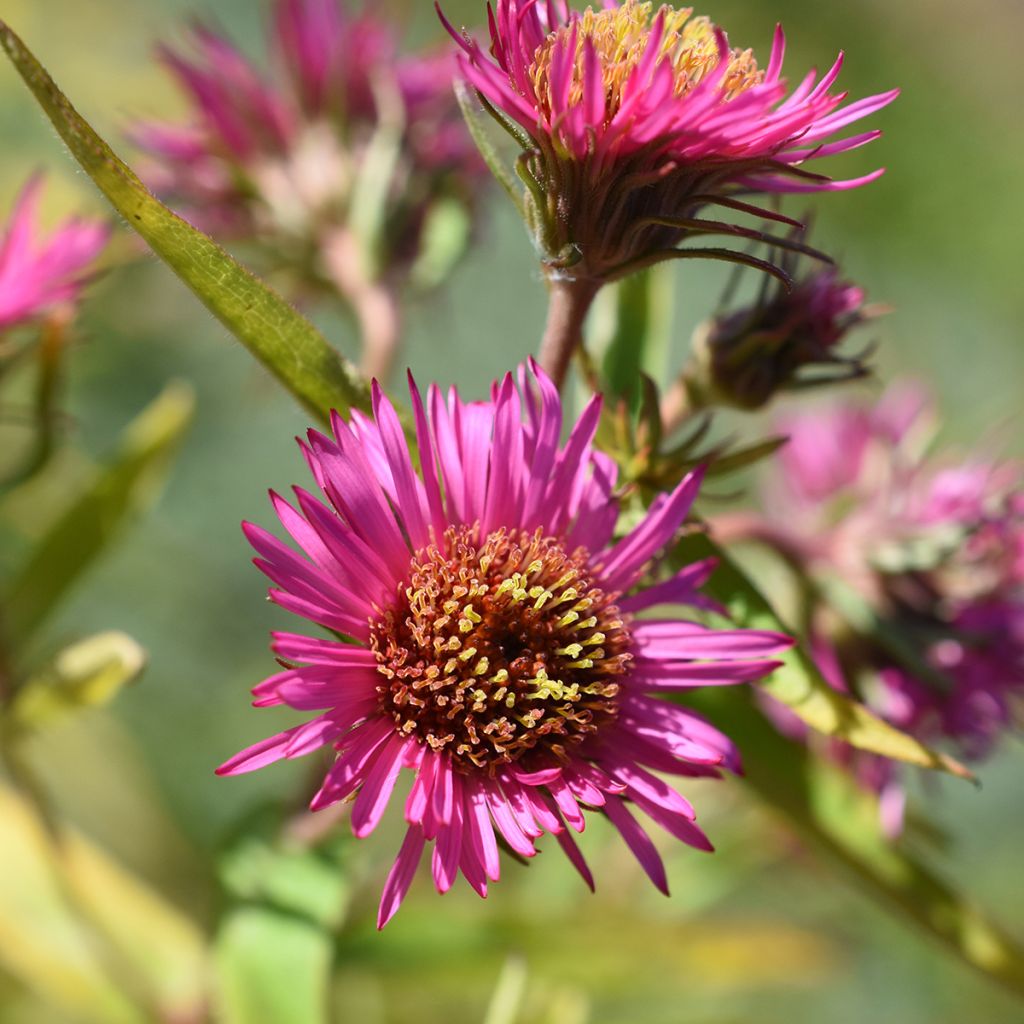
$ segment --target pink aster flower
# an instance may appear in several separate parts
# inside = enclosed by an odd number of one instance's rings
[[[655,501],[641,523],[616,540],[615,465],[592,447],[601,401],[590,402],[563,445],[561,400],[549,379],[532,366],[494,385],[489,402],[470,402],[432,386],[425,402],[411,384],[417,452],[411,453],[394,407],[376,387],[373,418],[333,419],[333,438],[311,431],[303,450],[323,498],[297,488],[295,506],[272,494],[277,515],[305,558],[256,525],[244,526],[279,605],[331,631],[329,638],[277,633],[272,646],[285,668],[255,688],[257,706],[284,704],[320,715],[237,754],[218,770],[232,775],[329,746],[336,756],[311,807],[319,809],[354,796],[351,828],[362,838],[377,827],[403,769],[414,775],[403,809],[409,829],[384,888],[378,923],[383,927],[403,900],[426,845],[433,842],[432,873],[438,891],[448,891],[460,873],[481,896],[499,875],[498,836],[520,857],[533,857],[539,836],[551,832],[589,885],[593,879],[571,835],[585,828],[584,807],[606,814],[659,889],[667,889],[663,864],[636,811],[692,847],[711,850],[688,801],[654,772],[701,778],[740,767],[731,741],[692,711],[660,698],[697,686],[741,683],[764,676],[791,641],[773,633],[707,627],[675,616],[646,617],[659,604],[711,606],[697,591],[714,567],[708,562],[686,565],[650,585],[648,572],[682,525],[700,485],[698,472]]]
[[[745,255],[717,249],[677,250],[676,245],[691,237],[712,234],[757,237],[753,230],[697,217],[700,210],[712,205],[778,219],[769,211],[752,209],[743,197],[759,193],[812,192],[852,188],[876,179],[882,171],[840,182],[805,169],[807,161],[839,154],[872,141],[880,132],[870,131],[835,140],[836,133],[885,107],[898,93],[891,91],[843,106],[846,94],[830,92],[840,72],[842,55],[820,80],[813,70],[790,92],[781,74],[785,44],[778,28],[766,68],[760,70],[751,51],[731,48],[723,30],[690,10],[632,0],[606,0],[600,8],[574,12],[564,0],[498,0],[489,17],[490,51],[448,26],[461,48],[460,66],[467,81],[525,149],[520,170],[527,179],[530,216],[550,267],[583,279],[608,280],[661,259],[697,254],[765,266]]]
[[[143,123],[134,128],[133,138],[153,158],[146,175],[156,191],[182,207],[184,213],[210,233],[231,237],[256,238],[272,243],[275,257],[308,268],[315,282],[352,291],[351,277],[358,271],[373,280],[389,275],[405,277],[421,253],[431,217],[447,202],[471,213],[485,170],[465,130],[452,90],[453,63],[434,54],[400,55],[390,27],[370,13],[350,15],[337,0],[274,0],[270,60],[254,64],[220,34],[200,25],[193,29],[187,54],[163,45],[159,54],[189,102],[190,115],[186,124]],[[358,235],[365,250],[354,257],[337,236]],[[340,258],[350,265],[339,271],[334,262]],[[379,216],[370,207],[379,202]]]
[[[67,220],[47,237],[41,238],[38,232],[38,206],[43,183],[40,175],[29,180],[14,205],[7,227],[0,242],[0,332],[37,319],[73,304],[87,281],[90,268],[109,238],[110,228],[104,222],[79,219]]]
[[[928,450],[930,412],[926,397],[915,387],[891,390],[875,407],[846,404],[789,418],[783,426],[791,441],[782,454],[779,478],[767,501],[773,532],[822,588],[827,603],[813,618],[813,642],[823,673],[835,687],[857,693],[888,721],[931,744],[946,742],[968,761],[984,758],[1013,721],[1012,704],[1024,695],[1024,483],[1020,466],[974,460],[957,464],[936,459]],[[902,770],[891,763],[844,748],[838,753],[864,783],[882,794],[883,819],[890,833],[900,831],[904,799]],[[839,578],[844,591],[833,590]]]

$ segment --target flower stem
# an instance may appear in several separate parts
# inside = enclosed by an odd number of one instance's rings
[[[575,279],[559,278],[550,280],[548,318],[538,357],[539,364],[551,378],[558,389],[562,388],[572,356],[583,344],[583,324],[600,286],[597,282]]]
[[[376,378],[383,385],[390,377],[399,348],[401,329],[399,304],[393,290],[383,282],[372,277],[365,271],[365,259],[354,236],[349,231],[337,231],[332,234],[324,245],[324,255],[333,284],[350,308],[359,328],[362,354],[361,371],[366,379]]]

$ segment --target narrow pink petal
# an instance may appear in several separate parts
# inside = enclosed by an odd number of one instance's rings
[[[669,892],[666,873],[662,860],[649,836],[637,823],[626,808],[620,798],[609,795],[604,810],[608,817],[618,830],[634,855],[655,886],[667,896]]]
[[[615,779],[626,785],[629,798],[641,797],[649,802],[654,803],[691,820],[695,820],[696,814],[691,803],[675,790],[660,779],[645,770],[625,757],[605,753],[601,759],[601,766]]]
[[[404,433],[393,405],[374,380],[372,387],[372,398],[374,413],[382,442],[396,487],[398,509],[410,539],[413,550],[424,548],[429,539],[427,528],[428,514],[421,484],[414,471]]]
[[[406,803],[405,812],[406,821],[411,824],[422,824],[429,807],[436,771],[440,761],[439,755],[432,750],[425,749]]]
[[[441,772],[442,776],[447,775],[452,795],[451,807],[448,821],[441,829],[438,834],[432,858],[432,870],[437,891],[443,894],[451,888],[457,876],[462,850],[462,834],[464,809],[461,778],[449,769]]]
[[[694,848],[707,852],[714,852],[714,848],[704,833],[689,816],[681,814],[659,802],[649,799],[645,796],[637,794],[631,797],[638,808],[675,838]]]
[[[630,685],[642,690],[668,691],[700,686],[730,685],[752,681],[765,677],[782,665],[780,661],[767,659],[732,662],[672,663],[637,659],[636,670],[629,680]]]
[[[375,718],[356,728],[346,738],[345,748],[339,755],[330,769],[319,791],[314,796],[310,804],[311,810],[319,810],[349,796],[361,783],[366,766],[376,750],[394,734],[394,724],[387,719]]]
[[[469,788],[466,828],[471,837],[475,849],[488,877],[496,882],[500,877],[500,864],[498,848],[489,811],[485,780],[476,780],[475,784]]]
[[[582,832],[585,828],[585,817],[571,788],[560,778],[557,782],[549,783],[548,788],[557,805],[562,818],[577,832]]]
[[[793,638],[780,633],[757,630],[716,630],[681,620],[677,621],[640,620],[633,625],[632,632],[639,654],[646,659],[668,660],[721,658],[728,659],[771,656],[783,653],[793,647]]]
[[[410,887],[421,859],[425,844],[425,839],[422,829],[416,825],[412,825],[408,830],[398,855],[386,880],[378,912],[377,925],[380,930],[387,924],[398,910]]]
[[[625,612],[635,613],[660,604],[679,604],[700,607],[708,600],[697,593],[698,589],[708,581],[718,564],[718,559],[710,558],[705,560],[686,566],[673,577],[655,586],[644,589],[633,595],[620,599],[617,605]]]
[[[600,573],[604,585],[610,590],[625,590],[634,583],[637,576],[654,554],[670,541],[684,521],[700,488],[704,472],[699,469],[690,473],[671,494],[653,502],[644,520],[603,558]]]
[[[376,828],[391,796],[403,763],[403,751],[407,741],[397,736],[393,737],[380,748],[368,770],[353,806],[351,820],[353,833],[359,838],[364,838]]]
[[[216,769],[216,774],[222,776],[242,774],[256,770],[284,758],[284,752],[292,738],[302,726],[285,731],[258,742],[235,755]]]
[[[339,669],[375,669],[378,662],[373,652],[367,648],[338,641],[284,632],[273,632],[272,650],[280,657],[288,661],[335,667]]]
[[[427,499],[430,523],[433,527],[435,538],[440,539],[443,535],[448,523],[444,510],[437,472],[435,446],[421,395],[410,372],[408,376],[408,384],[415,423],[417,446],[420,454],[421,472]]]
[[[535,856],[537,852],[531,840],[523,830],[516,816],[509,805],[508,800],[498,787],[487,787],[487,798],[491,814],[498,829],[510,848],[521,856],[529,858]]]
[[[456,784],[455,773],[447,759],[440,759],[435,771],[431,802],[431,818],[437,828],[448,825],[452,818],[455,799],[455,790]],[[436,833],[432,830],[428,830],[428,838],[433,838]]]

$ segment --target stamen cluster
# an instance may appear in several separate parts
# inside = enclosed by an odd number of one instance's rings
[[[455,768],[466,772],[511,763],[532,752],[565,763],[568,750],[617,716],[618,677],[625,673],[631,660],[629,633],[611,596],[596,586],[586,570],[586,552],[566,553],[557,541],[541,534],[499,529],[478,544],[476,527],[449,528],[441,545],[433,544],[413,558],[408,582],[398,587],[398,602],[372,627],[370,643],[385,681],[378,686],[382,711],[392,716],[402,735],[418,738],[436,752],[447,751]]]

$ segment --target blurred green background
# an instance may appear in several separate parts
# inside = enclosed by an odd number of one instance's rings
[[[106,277],[90,294],[70,364],[67,408],[74,446],[98,458],[111,448],[121,427],[172,378],[186,378],[198,389],[198,416],[164,498],[66,601],[38,644],[46,652],[90,632],[117,627],[137,638],[151,654],[150,669],[111,711],[73,719],[39,740],[33,753],[65,812],[90,837],[207,926],[219,900],[211,864],[230,830],[266,800],[294,793],[310,766],[283,764],[244,779],[216,780],[212,768],[236,749],[294,721],[289,714],[249,709],[247,689],[273,670],[266,635],[288,618],[268,605],[238,524],[244,517],[271,524],[266,491],[306,480],[293,438],[307,427],[305,417],[155,260],[144,260]],[[462,890],[439,899],[424,878],[384,934],[373,931],[374,902],[396,848],[399,820],[346,853],[363,877],[341,943],[334,997],[339,1022],[481,1021],[500,974],[512,986],[525,971],[526,1020],[711,1024],[806,1021],[930,1024],[1024,1020],[1019,1005],[873,905],[803,851],[732,782],[691,787],[702,821],[722,852],[713,858],[667,846],[673,899],[654,894],[621,844],[606,844],[599,822],[584,837],[600,890],[590,897],[556,852],[523,870],[511,862],[486,903]],[[844,4],[723,0],[703,11],[728,28],[733,42],[766,51],[776,19],[787,26],[791,77],[845,49],[849,60],[840,81],[855,97],[899,84],[904,95],[874,120],[887,133],[880,142],[841,159],[843,177],[887,165],[880,184],[816,201],[819,245],[842,256],[847,272],[897,311],[875,328],[885,373],[919,373],[934,386],[945,414],[943,433],[956,446],[984,443],[1021,455],[1024,292],[1019,283],[1024,202],[1024,137],[1019,112],[1024,5],[1008,0],[982,0],[967,11],[949,0],[860,1]],[[170,115],[181,107],[150,53],[154,40],[180,39],[182,20],[192,12],[214,18],[249,47],[259,47],[262,14],[252,0],[3,0],[0,8],[100,132],[112,140],[137,115]],[[420,379],[455,382],[472,395],[534,348],[544,316],[544,291],[523,229],[497,193],[479,243],[445,292],[409,310],[406,360]],[[917,793],[949,841],[933,861],[1024,940],[1022,750],[1012,740],[983,771],[981,791],[946,779]],[[103,207],[5,63],[0,79],[0,211],[35,167],[49,168],[49,215]],[[6,572],[61,506],[61,485],[51,484],[3,511],[0,573]],[[725,280],[726,270],[688,265],[678,278],[679,347]],[[0,957],[0,1021],[62,1024],[79,1018],[38,1002]],[[430,4],[389,2],[415,41],[439,37]],[[448,0],[444,8],[455,23],[480,24],[483,5],[475,0]],[[354,339],[344,319],[326,316],[322,323],[343,350],[354,355]],[[17,941],[0,927],[0,944]]]

